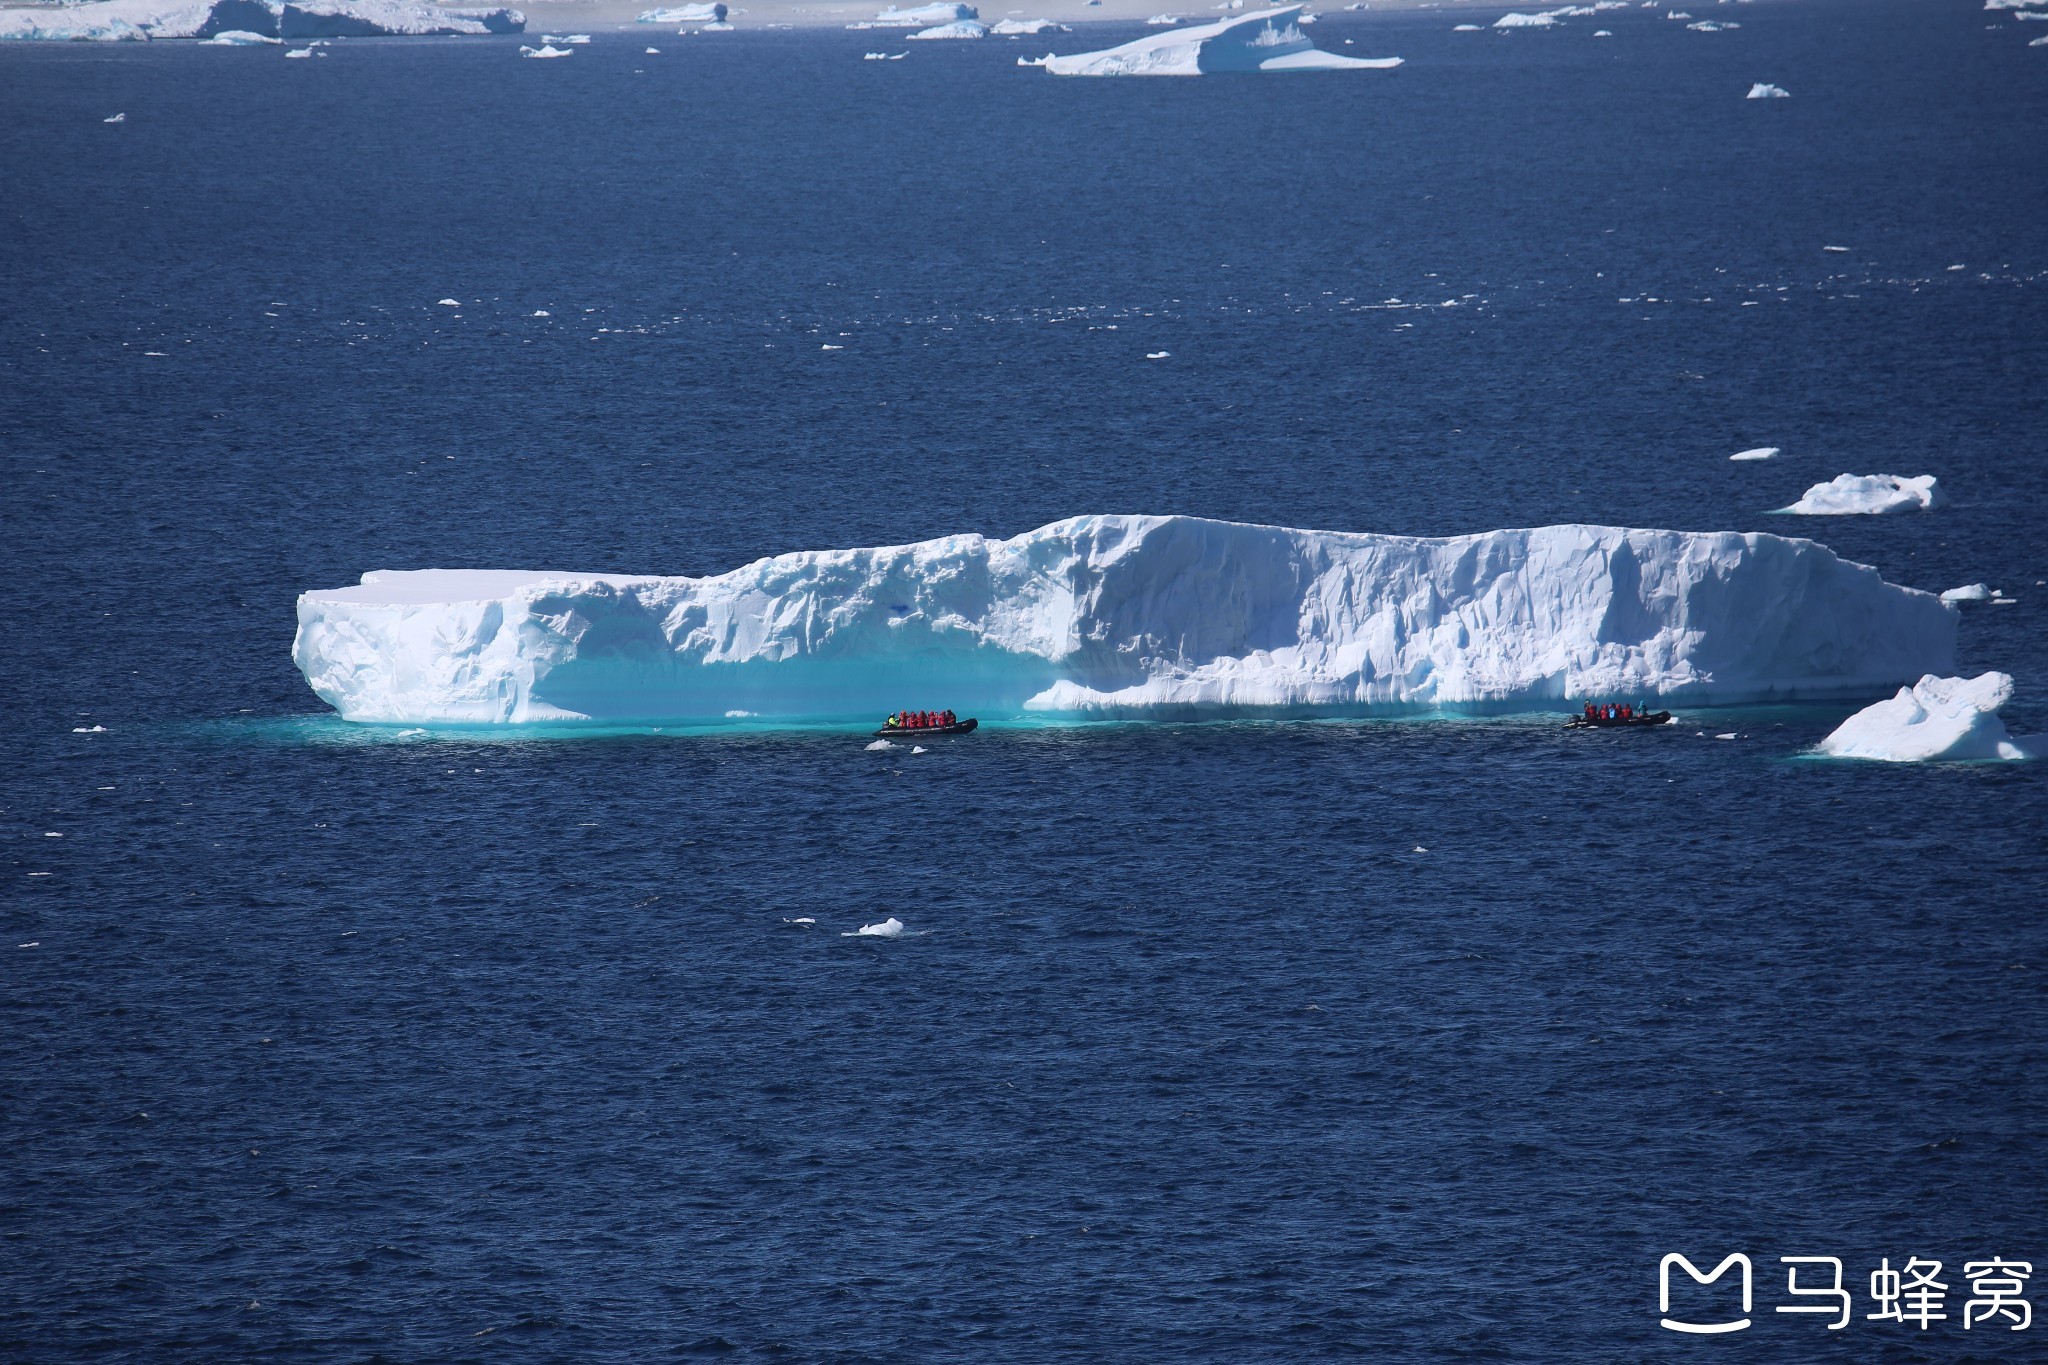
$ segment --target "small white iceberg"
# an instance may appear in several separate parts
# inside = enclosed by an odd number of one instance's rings
[[[695,23],[718,23],[727,20],[728,8],[724,3],[696,3],[675,7],[652,9],[636,15],[636,22],[655,24]]]
[[[1047,32],[1071,32],[1070,28],[1047,19],[1005,19],[988,28],[988,32],[996,36],[1024,36]]]
[[[1150,360],[1158,360],[1170,358],[1171,354],[1169,351],[1162,350],[1160,351],[1146,353],[1145,359]]]
[[[1821,742],[1817,752],[1833,757],[1895,762],[1954,760],[2023,760],[2048,754],[2048,736],[2012,738],[1996,712],[2010,697],[2014,681],[2006,673],[1988,672],[1974,679],[1927,675],[1911,688],[1902,687],[1894,697],[1858,711]]]
[[[1357,59],[1322,51],[1292,22],[1302,7],[1298,3],[1193,27],[1172,29],[1105,50],[1049,58],[1043,65],[1049,73],[1062,76],[1194,76],[1224,72],[1284,72],[1330,70],[1389,69],[1403,64],[1401,58]]]
[[[1738,29],[1740,23],[1732,22],[1700,21],[1686,25],[1690,31],[1710,32]]]
[[[1560,21],[1552,13],[1532,13],[1510,12],[1500,17],[1491,27],[1498,29],[1546,27],[1556,26]]]
[[[461,307],[460,300],[450,297],[445,297],[437,301],[437,306]]]
[[[644,49],[644,55],[660,55],[660,49],[651,46]]]
[[[229,30],[218,33],[213,37],[204,41],[204,45],[239,46],[280,45],[283,40],[277,37],[241,30]]]
[[[121,112],[102,120],[104,124],[117,124],[124,123],[126,119],[125,112]]]
[[[309,47],[301,49],[290,49],[283,54],[286,58],[297,59],[312,58],[315,54],[313,48]]]
[[[931,27],[907,35],[908,40],[967,40],[986,38],[990,32],[989,28],[977,20],[968,19]]]
[[[71,733],[78,734],[95,734],[106,733],[106,727],[96,724],[89,727],[74,727]]]
[[[1904,477],[1886,474],[1868,475],[1843,474],[1828,482],[1811,486],[1797,502],[1776,511],[1794,515],[1874,515],[1931,509],[1944,505],[1946,500],[1939,488],[1936,476]]]
[[[893,750],[898,747],[890,740],[883,738],[873,741],[865,747],[865,751],[872,752]]]
[[[1753,461],[1768,461],[1781,454],[1781,447],[1759,447],[1740,451],[1728,457],[1730,461],[1742,462]]]
[[[1759,82],[1753,84],[1745,98],[1751,100],[1790,98],[1790,92],[1783,88],[1774,84]]]
[[[1146,25],[1156,27],[1169,27],[1178,25],[1183,20],[1183,16],[1163,13],[1149,17],[1144,21]]]
[[[933,3],[905,10],[891,6],[875,15],[872,19],[846,26],[855,30],[879,28],[924,28],[947,25],[963,21],[979,21],[978,11],[974,6],[962,3]]]
[[[1485,30],[1480,25],[1467,23],[1454,26],[1453,32],[1481,32]]]
[[[1980,582],[1946,590],[1939,595],[1944,602],[1979,602],[1988,601],[1999,595],[1997,591]]]
[[[537,50],[529,46],[521,45],[519,50],[522,56],[528,58],[555,58],[568,57],[575,54],[572,48],[557,48],[547,44]]]
[[[842,934],[843,937],[873,937],[894,939],[902,936],[904,929],[902,922],[893,916],[880,923],[863,926],[856,931]]]

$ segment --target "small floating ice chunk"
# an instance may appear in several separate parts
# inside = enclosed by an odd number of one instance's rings
[[[1750,100],[1790,98],[1789,91],[1772,83],[1757,82],[1752,85],[1745,98]]]
[[[794,918],[783,918],[784,924],[801,925],[813,925],[817,922],[814,917],[798,917]]]
[[[315,55],[311,47],[300,49],[290,49],[283,54],[287,59],[301,59],[310,58]]]
[[[119,112],[114,115],[101,120],[106,124],[117,124],[124,123],[126,119],[125,112]]]
[[[1717,740],[1730,741],[1738,739],[1739,735],[1733,732],[1717,734],[1713,737]]]
[[[537,49],[522,44],[519,51],[524,58],[556,58],[573,56],[573,49],[544,46]]]
[[[749,718],[755,716],[756,712],[746,709],[735,708],[726,710],[724,714],[727,719]]]
[[[1740,23],[1732,22],[1700,21],[1686,25],[1689,30],[1704,32],[1713,32],[1736,29],[1740,27]]]
[[[1472,24],[1461,24],[1454,26],[1453,32],[1479,32],[1484,31],[1482,25]]]
[[[660,55],[660,49],[651,46],[644,49],[645,55]]]
[[[1069,27],[1044,18],[1029,19],[1005,19],[988,28],[989,33],[998,36],[1020,36],[1033,35],[1043,32],[1071,32]]]
[[[1849,247],[1840,245],[1823,245],[1822,251],[1827,253],[1842,254],[1847,253],[1851,250]]]
[[[893,750],[897,747],[892,741],[885,738],[879,738],[865,746],[865,751],[873,752]]]
[[[535,310],[530,316],[544,319],[552,315],[546,310]]]
[[[96,724],[89,727],[74,727],[71,733],[78,734],[93,734],[106,733],[106,727]]]
[[[1510,12],[1497,19],[1491,27],[1498,29],[1546,27],[1556,26],[1559,21],[1552,13],[1532,13]]]
[[[1737,462],[1752,461],[1768,461],[1781,454],[1781,447],[1759,447],[1744,450],[1731,455],[1728,460]]]
[[[878,924],[866,925],[853,932],[840,935],[846,937],[875,937],[892,939],[902,936],[905,927],[900,920],[891,917]]]
[[[1149,360],[1157,360],[1170,358],[1171,352],[1162,350],[1160,351],[1146,353],[1145,359]]]
[[[1860,476],[1845,473],[1828,482],[1812,485],[1796,503],[1777,510],[1791,515],[1824,515],[1885,514],[1916,510],[1930,510],[1945,504],[1946,499],[1939,488],[1936,476],[1904,477],[1886,474]]]
[[[1927,675],[1910,688],[1902,687],[1895,696],[1855,713],[1820,743],[1819,752],[1834,757],[1896,762],[1948,760],[2018,760],[2048,755],[2048,736],[2012,738],[1996,712],[2010,697],[2014,681],[2006,673],[1988,672],[1974,679]]]
[[[1610,30],[1601,29],[1594,32],[1592,36],[1596,38],[1611,38],[1613,35]]]
[[[592,38],[587,34],[574,34],[570,35],[543,35],[543,44],[561,44],[565,46],[577,46],[590,44]]]
[[[821,345],[821,351],[839,351],[845,348],[841,345],[827,343]]]
[[[1947,590],[1939,594],[1944,602],[1980,602],[1990,600],[2000,595],[1983,583],[1979,582]]]
[[[280,45],[283,39],[253,32],[240,30],[229,30],[218,33],[213,37],[204,41],[204,45],[238,46]]]
[[[460,301],[454,298],[443,298],[437,301],[437,306],[442,306],[461,307]]]

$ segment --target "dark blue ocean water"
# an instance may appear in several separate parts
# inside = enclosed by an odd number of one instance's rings
[[[2015,731],[2047,730],[2048,62],[2029,26],[1958,3],[1815,0],[1697,9],[1742,27],[1708,35],[1637,9],[1547,32],[1452,34],[1449,12],[1326,16],[1324,47],[1410,59],[1398,72],[1327,78],[1058,82],[1013,60],[1131,35],[903,47],[877,33],[599,34],[569,62],[521,62],[513,40],[342,41],[314,60],[174,44],[0,49],[0,696],[0,1356],[10,1360],[1511,1360],[2040,1358],[2044,1336],[1961,1328],[1966,1260],[2048,1261],[2048,805],[2040,766],[1853,767],[1798,758],[1848,708],[1696,713],[1661,734],[1568,736],[1541,719],[998,728],[915,759],[829,732],[506,740],[365,734],[324,719],[288,661],[294,594],[380,568],[476,565],[705,573],[775,551],[1020,530],[1081,511],[1178,512],[1315,527],[1442,534],[1563,520],[1809,533],[1915,587],[1990,581],[2021,601],[1965,614],[1960,664],[2016,674]],[[1755,1259],[1755,1327],[1715,1341],[1659,1329],[1658,1258]],[[1841,471],[1938,474],[1955,502],[1931,515],[1789,523],[1764,512]],[[1870,1270],[1942,1259],[1950,1317],[1928,1332],[1864,1319]],[[1784,1254],[1842,1257],[1856,1321],[1784,1315]],[[842,936],[891,915],[909,927],[893,942]]]

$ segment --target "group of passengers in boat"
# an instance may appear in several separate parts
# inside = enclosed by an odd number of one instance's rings
[[[906,729],[945,727],[957,723],[956,714],[949,709],[941,711],[907,711],[899,712],[886,719],[885,726]]]
[[[1584,717],[1590,721],[1627,721],[1635,718],[1638,714],[1637,709],[1627,703],[1617,704],[1612,703],[1598,704],[1589,702],[1584,705]]]

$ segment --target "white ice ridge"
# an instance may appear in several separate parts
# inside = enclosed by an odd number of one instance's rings
[[[1435,539],[1299,530],[1176,517],[1108,515],[1071,518],[1004,541],[966,533],[904,546],[788,553],[707,578],[462,570],[366,573],[360,586],[303,593],[293,657],[316,693],[349,720],[388,723],[714,723],[735,708],[782,720],[879,717],[923,697],[966,714],[1199,714],[1268,707],[1344,713],[1543,709],[1573,698],[1622,696],[1725,703],[1808,698],[1863,699],[1952,665],[1958,610],[1802,538],[1567,525]]]
[[[1753,84],[1745,98],[1750,100],[1784,98],[1789,98],[1789,92],[1782,87],[1770,83],[1758,82]]]
[[[1797,515],[1830,515],[1881,514],[1938,508],[1946,503],[1935,476],[1904,477],[1886,474],[1856,475],[1845,473],[1828,482],[1812,485],[1798,501],[1776,511]]]
[[[0,8],[0,40],[23,39],[112,41],[177,38],[210,38],[235,32],[254,38],[302,39],[316,37],[397,35],[449,35],[522,32],[526,21],[518,10],[501,8],[451,8],[408,0],[92,0],[56,8]]]
[[[1928,675],[1891,698],[1858,711],[1822,741],[1818,751],[1829,756],[1899,762],[1986,759],[2020,760],[2048,755],[2048,736],[2014,739],[1996,712],[2010,698],[2014,680],[2004,673],[1988,672],[1974,679]]]
[[[1106,50],[1050,58],[1043,65],[1052,74],[1069,76],[1194,75],[1227,72],[1383,69],[1400,66],[1402,58],[1356,59],[1318,50],[1294,22],[1302,6],[1298,4],[1249,13],[1200,26],[1168,30]]]

